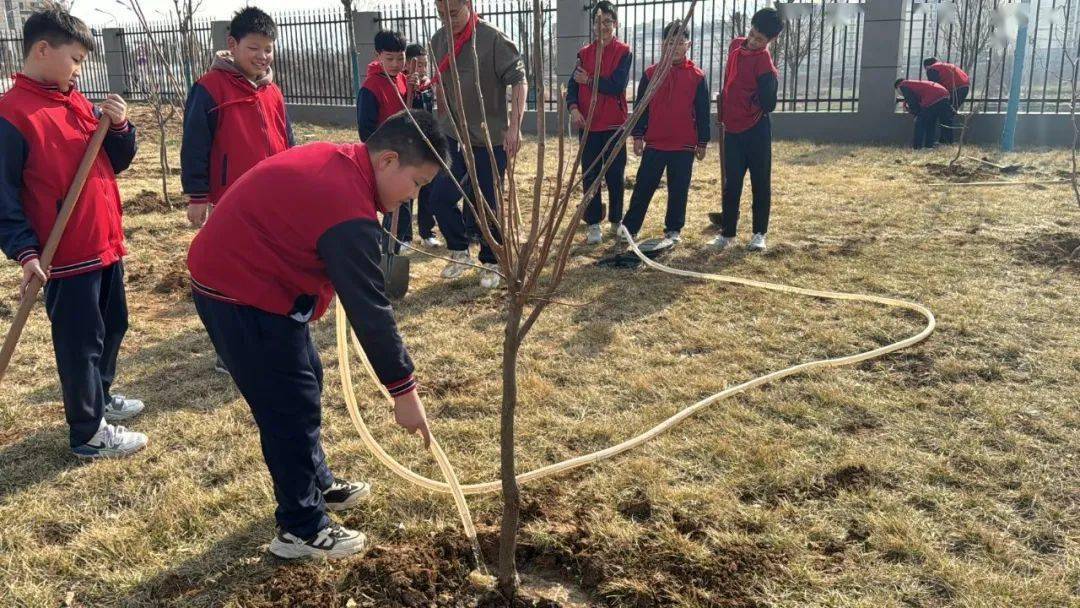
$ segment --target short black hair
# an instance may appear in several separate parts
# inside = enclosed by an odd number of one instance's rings
[[[420,44],[414,43],[408,45],[405,50],[407,61],[417,57],[422,56],[426,56],[427,53],[425,47]]]
[[[237,11],[234,15],[229,26],[229,35],[238,41],[250,34],[261,34],[275,42],[277,37],[277,27],[271,16],[260,9],[250,6]]]
[[[416,124],[409,118],[408,111],[402,110],[391,116],[368,137],[365,143],[370,149],[381,151],[389,150],[398,153],[401,164],[408,166],[416,166],[426,163],[432,163],[442,167],[442,163],[447,157],[447,139],[433,114],[424,110],[412,110],[411,114]],[[433,145],[434,151],[428,145],[424,137]]]
[[[933,57],[929,57],[925,59],[924,58],[923,64],[924,68],[927,68],[933,65],[938,62],[938,59],[937,59]]]
[[[902,78],[897,78],[894,82],[894,89],[900,86],[900,84],[905,80]]]
[[[406,52],[406,42],[401,33],[389,30],[382,30],[377,32],[374,38],[374,44],[376,53],[389,52]]]
[[[675,20],[665,25],[663,32],[663,39],[666,40],[671,36],[673,36],[678,29],[682,24],[682,20]],[[690,29],[689,26],[683,29],[682,34],[683,38],[689,40],[690,38]]]
[[[756,30],[770,39],[776,38],[783,31],[784,27],[783,22],[775,8],[763,8],[755,13],[751,20],[751,24]]]
[[[615,4],[606,0],[601,0],[593,7],[592,15],[594,19],[601,13],[608,14],[618,23],[617,9]]]
[[[91,32],[85,23],[80,19],[73,16],[58,5],[51,4],[35,12],[28,17],[23,27],[23,55],[24,59],[29,56],[32,46],[42,40],[47,41],[53,48],[72,43],[79,43],[90,52],[95,51],[95,43]]]

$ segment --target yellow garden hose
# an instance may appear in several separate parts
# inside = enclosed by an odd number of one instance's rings
[[[641,253],[636,243],[620,228],[620,234],[628,238],[632,250],[648,267],[673,275],[748,286],[779,292],[835,300],[867,302],[917,312],[926,319],[926,326],[918,333],[902,340],[870,350],[846,356],[807,362],[761,376],[724,390],[683,409],[644,433],[607,448],[520,474],[517,479],[521,483],[604,460],[643,444],[670,429],[702,409],[720,400],[773,381],[799,373],[822,368],[849,365],[878,357],[916,344],[927,338],[935,329],[936,321],[932,311],[920,304],[887,297],[809,289],[736,277],[673,268],[650,259]],[[453,495],[466,534],[476,547],[476,532],[463,495],[500,491],[500,480],[464,485],[460,485],[446,456],[437,442],[432,437],[431,449],[447,482],[440,482],[418,474],[391,457],[372,435],[360,413],[351,375],[347,319],[339,299],[336,316],[337,346],[343,393],[350,416],[365,445],[379,461],[400,477],[416,485],[439,492],[448,492]],[[353,346],[369,375],[389,400],[389,395],[378,380],[354,333]]]

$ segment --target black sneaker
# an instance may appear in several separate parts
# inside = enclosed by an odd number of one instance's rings
[[[331,524],[321,530],[309,539],[303,539],[286,532],[280,532],[269,545],[269,553],[283,559],[315,558],[330,559],[339,558],[361,553],[366,549],[367,542],[366,537],[363,533],[345,528],[336,524]]]
[[[350,508],[370,495],[371,485],[364,482],[352,482],[336,480],[331,487],[323,492],[323,496],[327,509],[334,511],[341,511]]]

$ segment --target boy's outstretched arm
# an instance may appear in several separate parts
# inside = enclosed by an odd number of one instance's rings
[[[368,89],[362,87],[358,93],[357,102],[357,121],[359,137],[361,141],[366,141],[374,132],[378,126],[379,103],[374,94]]]
[[[181,178],[183,191],[189,198],[190,204],[206,204],[208,194],[210,190],[209,177],[211,150],[215,132],[217,119],[214,110],[216,103],[205,88],[199,84],[194,84],[187,98],[185,109],[181,150]]]

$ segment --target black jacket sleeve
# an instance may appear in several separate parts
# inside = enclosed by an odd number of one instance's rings
[[[7,257],[21,264],[39,256],[41,245],[26,216],[22,207],[21,192],[23,185],[23,173],[29,150],[27,143],[19,131],[7,120],[0,118],[0,248]]]
[[[911,114],[918,115],[921,109],[917,95],[908,87],[901,86],[900,89],[905,104]]]
[[[699,147],[707,145],[711,138],[710,109],[710,103],[708,86],[705,77],[700,80],[695,93],[694,103],[695,121],[698,138],[697,141]]]
[[[209,179],[211,151],[216,129],[217,116],[215,112],[216,102],[202,85],[196,83],[191,89],[186,101],[181,149],[181,180],[184,193],[190,196],[193,202],[204,202],[211,188]]]
[[[361,141],[366,141],[374,132],[378,127],[379,103],[373,92],[366,88],[361,87],[357,99],[357,121],[359,137]]]
[[[763,113],[772,113],[775,109],[777,104],[778,82],[776,75],[770,72],[767,72],[757,78],[758,100]]]
[[[136,155],[138,147],[135,126],[128,122],[118,127],[111,127],[102,145],[116,174],[120,173],[128,168]]]
[[[638,138],[643,137],[648,127],[649,113],[649,108],[646,108],[642,114],[638,122],[634,127],[631,133],[633,137]],[[649,85],[649,77],[644,73],[639,81],[636,99],[636,103],[640,103]]]
[[[571,73],[567,86],[566,101],[568,110],[572,110],[579,102],[579,86]]]
[[[632,62],[632,53],[627,52],[622,59],[613,72],[610,78],[599,78],[598,89],[599,93],[609,95],[617,95],[625,91],[629,78],[629,73]]]
[[[414,389],[413,364],[398,332],[390,303],[385,294],[383,273],[379,265],[381,229],[375,220],[354,219],[335,225],[325,232],[317,241],[317,250],[325,263],[328,275],[340,299],[355,332],[380,381],[386,386],[393,397]]]

